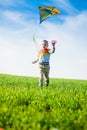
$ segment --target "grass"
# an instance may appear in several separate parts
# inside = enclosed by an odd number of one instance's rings
[[[51,78],[49,87],[43,86],[45,87],[41,88],[38,85],[38,78],[33,77],[17,76],[0,74],[0,128],[4,128],[4,130],[55,130],[87,130],[87,80],[73,80],[65,79]]]

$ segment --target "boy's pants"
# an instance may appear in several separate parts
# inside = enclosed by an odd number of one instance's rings
[[[46,81],[46,86],[50,85],[49,84],[49,76],[50,66],[48,65],[39,65],[39,86],[43,86],[43,82],[44,76]]]

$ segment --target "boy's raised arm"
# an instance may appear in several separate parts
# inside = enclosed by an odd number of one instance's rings
[[[54,53],[55,51],[55,44],[58,42],[56,40],[52,40],[51,42],[52,46],[52,51],[51,49],[50,53]]]
[[[51,53],[51,54],[55,52],[55,45],[52,45],[52,48],[49,53]]]

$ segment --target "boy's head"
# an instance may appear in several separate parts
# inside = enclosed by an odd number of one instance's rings
[[[47,40],[43,40],[42,42],[42,46],[43,48],[47,48],[48,46],[48,41]]]

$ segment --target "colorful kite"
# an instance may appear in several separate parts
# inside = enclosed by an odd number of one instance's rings
[[[56,7],[45,6],[41,6],[39,7],[40,17],[40,23],[42,23],[46,18],[50,16],[54,16],[61,13],[60,12]]]

